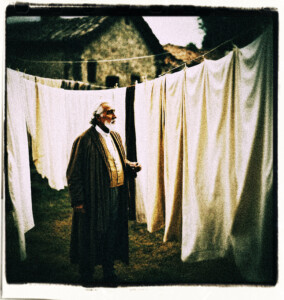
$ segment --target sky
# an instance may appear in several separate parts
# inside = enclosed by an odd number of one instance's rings
[[[198,29],[198,24],[197,17],[144,17],[144,19],[149,25],[155,35],[158,39],[161,45],[169,44],[168,43],[181,46],[185,46],[191,42],[195,44],[199,48],[201,48],[202,39],[204,34],[202,30]],[[38,17],[34,17],[30,18],[28,17],[18,17],[16,18],[8,18],[13,21],[13,22],[25,19],[38,21],[41,19]]]
[[[145,20],[149,25],[156,36],[160,42],[160,44],[164,45],[170,43],[175,45],[184,46],[190,43],[194,43],[198,48],[201,48],[201,44],[203,39],[204,33],[201,29],[198,28],[198,24],[197,17],[144,17]]]

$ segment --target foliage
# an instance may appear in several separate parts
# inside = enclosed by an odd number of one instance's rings
[[[202,49],[211,49],[230,39],[234,38],[233,42],[238,46],[242,47],[249,43],[259,35],[268,25],[272,20],[270,15],[262,12],[256,11],[240,11],[236,12],[232,12],[229,14],[225,15],[217,13],[213,13],[209,15],[199,17],[199,28],[203,30],[205,34],[202,44]],[[232,48],[232,44],[229,43],[222,48],[225,50],[229,50]]]
[[[193,43],[192,42],[186,45],[186,49],[194,52],[198,52],[198,50],[197,46]]]

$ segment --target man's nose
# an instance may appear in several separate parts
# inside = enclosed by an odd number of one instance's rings
[[[117,118],[114,112],[113,115],[112,119],[116,119]]]

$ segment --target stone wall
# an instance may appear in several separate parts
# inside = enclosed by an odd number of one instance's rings
[[[33,75],[42,77],[60,79],[64,78],[64,72],[65,64],[57,62],[55,61],[61,61],[66,59],[66,56],[62,47],[44,43],[28,44],[23,43],[21,46],[11,44],[7,49],[7,67],[27,73]]]
[[[82,60],[105,60],[136,57],[151,55],[153,54],[145,42],[145,41],[130,19],[122,17],[117,20],[112,26],[103,33],[101,37],[87,45],[81,57]],[[115,76],[119,77],[119,86],[126,86],[131,84],[131,77],[140,77],[141,81],[143,76],[147,76],[148,79],[154,79],[157,75],[156,57],[149,57],[151,58],[138,59],[125,61],[103,62],[98,62],[96,66],[96,79],[95,83],[98,85],[106,86],[106,76]],[[83,81],[87,81],[87,65],[85,62],[82,66],[82,77]]]
[[[57,43],[39,42],[33,44],[27,42],[20,45],[11,43],[7,46],[7,66],[20,71],[33,75],[49,78],[74,80],[93,83],[98,86],[105,87],[107,84],[106,80],[108,76],[113,76],[113,78],[109,78],[113,85],[117,76],[119,79],[119,87],[132,85],[138,79],[140,83],[145,75],[149,80],[157,77],[163,70],[163,57],[153,57],[125,61],[99,62],[88,65],[88,61],[108,60],[152,55],[151,45],[147,45],[145,40],[133,22],[130,17],[117,17],[114,23],[104,29],[100,35],[85,41]],[[40,61],[56,61],[47,63]],[[71,61],[63,63],[58,61]],[[81,63],[77,61],[86,61]]]

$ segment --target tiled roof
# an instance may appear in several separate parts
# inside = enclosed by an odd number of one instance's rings
[[[93,17],[84,17],[67,19],[50,17],[46,17],[46,20],[39,22],[18,23],[14,24],[7,24],[7,40],[12,41],[12,40],[19,41],[62,41],[76,39],[86,36],[88,33],[92,32],[97,31],[108,18],[109,17],[103,16],[97,16]]]
[[[193,61],[191,60],[195,59],[202,54],[200,50],[200,52],[196,52],[189,50],[184,47],[170,44],[167,44],[163,46],[164,50],[170,53],[180,62],[180,61],[189,64],[194,64],[199,63],[203,60],[199,59],[195,60],[197,61]]]
[[[36,22],[19,23],[11,24],[7,24],[6,36],[7,42],[21,42],[25,43],[34,42],[61,42],[78,40],[89,37],[95,38],[109,25],[116,21],[118,17],[112,16],[90,16],[86,17],[70,18],[49,17],[45,17],[44,21]],[[155,53],[160,53],[164,51],[158,40],[142,17],[136,16],[131,18],[136,27],[142,34],[145,40]]]

